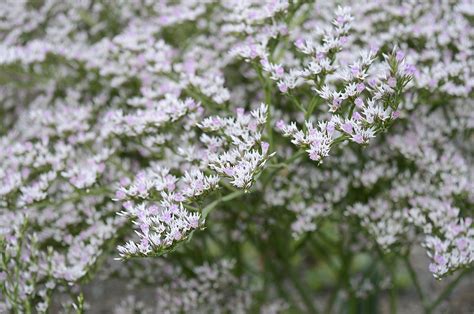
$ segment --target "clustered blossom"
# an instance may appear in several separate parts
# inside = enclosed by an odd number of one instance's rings
[[[350,7],[338,7],[334,21],[332,23],[334,27],[327,29],[319,29],[315,31],[322,37],[323,44],[320,45],[311,39],[298,38],[294,43],[297,50],[311,58],[309,60],[305,60],[301,68],[291,68],[287,74],[283,72],[281,66],[276,67],[271,65],[268,60],[262,62],[264,71],[272,73],[272,79],[279,80],[277,84],[280,92],[287,93],[303,83],[316,84],[323,82],[322,76],[334,73],[337,67],[334,63],[336,54],[342,49],[347,40],[347,36],[350,29],[353,18],[350,13]]]
[[[451,138],[449,134],[453,135],[460,129],[472,128],[462,116],[469,114],[464,110],[456,110],[446,115],[438,110],[431,113],[422,110],[411,118],[412,124],[402,135],[394,135],[388,138],[391,147],[370,149],[373,163],[383,160],[374,170],[374,164],[369,165],[361,171],[360,185],[370,189],[384,180],[390,180],[391,184],[372,201],[377,204],[375,212],[366,213],[369,204],[357,204],[350,212],[362,218],[378,241],[385,239],[387,231],[391,230],[391,244],[398,245],[410,240],[406,232],[414,229],[419,235],[421,244],[427,249],[428,256],[433,260],[428,267],[436,278],[441,278],[461,268],[469,267],[473,261],[471,216],[462,216],[462,210],[456,204],[460,198],[465,198],[468,203],[472,198],[472,168],[463,153],[464,148],[456,143],[457,135]],[[413,174],[407,171],[400,171],[396,163],[390,158],[401,158],[405,162],[412,163],[416,170]],[[460,124],[448,124],[446,119],[455,119],[456,115]],[[381,208],[385,208],[383,215],[373,219],[374,213],[379,212]],[[373,227],[378,225],[386,227],[378,230]],[[396,214],[396,222],[392,221]]]
[[[397,110],[398,104],[396,99],[405,85],[410,81],[411,74],[403,71],[404,59],[398,59],[395,55],[385,56],[387,63],[387,69],[380,68],[378,73],[372,73],[373,77],[369,78],[367,73],[375,58],[374,53],[370,51],[362,55],[362,61],[349,65],[347,70],[337,66],[337,70],[325,70],[322,75],[326,76],[330,74],[336,77],[341,77],[345,85],[342,91],[331,90],[328,84],[314,90],[329,107],[330,119],[325,121],[319,121],[316,128],[311,121],[306,120],[303,130],[298,129],[296,123],[286,124],[281,120],[276,124],[285,137],[290,137],[292,143],[307,151],[311,160],[319,161],[328,156],[332,146],[336,143],[347,138],[351,141],[360,144],[367,144],[371,138],[375,137],[375,134],[398,117],[399,113]],[[311,74],[317,77],[313,83],[325,80],[319,77],[320,73]],[[335,85],[339,82],[331,82]]]
[[[417,208],[411,209],[409,213],[410,217],[415,225],[424,229],[426,236],[423,244],[427,249],[432,262],[429,266],[430,271],[437,277],[441,277],[460,268],[468,266],[474,261],[474,232],[472,226],[472,218],[459,218],[459,209],[443,202],[436,200],[424,200],[425,206],[430,208],[427,215],[430,222],[426,221],[424,225],[420,226],[419,223],[426,219]],[[435,235],[433,231],[438,231],[439,235]]]
[[[218,186],[219,177],[213,175],[207,176],[195,168],[185,173],[181,180],[170,174],[170,170],[158,165],[139,173],[133,182],[126,186],[121,187],[116,193],[116,198],[123,202],[124,209],[120,214],[134,219],[134,223],[138,228],[137,233],[140,239],[138,244],[132,241],[118,247],[121,257],[141,255],[147,255],[171,247],[174,243],[184,240],[191,231],[199,228],[204,222],[199,212],[189,212],[184,204],[192,202],[196,198]]]
[[[380,247],[385,250],[388,250],[390,246],[395,244],[408,230],[408,227],[403,222],[403,212],[400,211],[396,212],[391,212],[387,203],[378,200],[371,204],[363,204],[357,203],[353,206],[348,208],[347,215],[352,215],[356,216],[361,220],[361,224],[375,239]]]
[[[225,260],[213,265],[204,265],[196,267],[194,270],[195,277],[190,279],[180,278],[169,285],[165,285],[158,288],[156,293],[159,296],[157,300],[156,312],[204,312],[211,312],[218,308],[222,311],[231,311],[235,313],[247,313],[251,299],[251,288],[244,289],[247,285],[244,279],[236,278],[231,272],[233,263]]]
[[[275,153],[269,153],[269,143],[262,141],[262,130],[267,120],[267,114],[268,106],[262,103],[259,108],[251,112],[250,115],[245,113],[242,108],[237,108],[237,117],[223,119],[217,116],[210,117],[203,120],[199,127],[203,130],[217,134],[208,140],[207,146],[209,167],[221,176],[229,178],[231,184],[238,188],[249,189],[254,181],[254,177],[263,169],[266,163]],[[226,146],[230,148],[225,150]]]
[[[259,54],[261,67],[264,73],[268,73],[271,79],[276,81],[280,92],[287,94],[294,100],[293,90],[298,86],[304,83],[309,84],[317,95],[329,106],[329,112],[333,114],[328,121],[319,121],[317,129],[313,127],[310,120],[305,120],[305,127],[303,131],[298,129],[295,123],[288,125],[282,120],[278,121],[277,126],[281,131],[283,135],[292,138],[292,143],[306,150],[312,160],[319,161],[328,156],[333,143],[348,137],[351,141],[361,144],[367,144],[370,138],[374,137],[377,131],[398,117],[399,113],[397,109],[401,91],[409,82],[413,73],[406,69],[411,67],[406,63],[403,52],[399,51],[389,56],[384,54],[386,67],[378,66],[373,71],[371,66],[376,59],[376,49],[361,53],[361,59],[345,66],[337,63],[337,54],[343,49],[343,45],[347,40],[347,35],[351,27],[350,22],[353,18],[350,14],[350,9],[346,7],[339,7],[333,22],[334,28],[327,30],[321,30],[323,45],[317,45],[311,40],[298,39],[295,43],[296,48],[310,59],[302,58],[301,71],[293,65],[287,74],[282,64],[273,64],[268,60],[273,57],[271,53],[263,51]],[[318,99],[314,97],[304,113],[311,114]],[[250,61],[246,53],[239,51],[238,55]],[[337,86],[344,83],[340,91],[334,90],[330,86]],[[302,107],[296,99],[297,107]]]
[[[288,170],[295,173],[295,177],[289,177],[284,175],[276,177],[272,189],[267,190],[264,198],[267,205],[276,208],[283,208],[291,211],[296,214],[296,218],[291,224],[291,228],[293,235],[299,237],[305,233],[317,230],[318,222],[322,220],[332,213],[336,204],[342,200],[343,196],[347,193],[350,182],[348,179],[343,177],[341,171],[319,171],[312,166],[301,166],[295,164],[289,165]],[[313,190],[318,190],[318,196],[315,197]]]
[[[182,312],[318,312],[313,297],[317,284],[306,286],[307,271],[319,271],[322,264],[328,265],[341,281],[334,285],[333,302],[349,305],[384,289],[396,289],[399,260],[408,260],[414,247],[422,247],[429,259],[426,268],[437,280],[472,269],[474,258],[474,168],[473,161],[474,103],[474,6],[470,0],[425,2],[413,1],[304,1],[300,0],[160,1],[124,0],[119,4],[108,1],[83,0],[79,1],[46,0],[33,3],[26,1],[4,1],[0,8],[0,312],[47,312],[57,294],[69,294],[74,300],[87,279],[116,277],[134,287],[154,285],[157,293],[151,305],[143,298],[130,295],[116,307],[116,313],[141,312],[177,313]],[[352,261],[370,256],[370,274],[359,270]],[[434,310],[423,300],[426,312]]]
[[[247,278],[239,278],[232,274],[234,263],[228,260],[221,260],[211,265],[205,264],[193,268],[191,276],[184,274],[183,270],[175,266],[170,269],[170,273],[166,275],[161,274],[161,280],[165,282],[163,285],[156,289],[157,298],[153,305],[146,305],[142,300],[138,300],[134,297],[129,298],[116,307],[114,313],[128,313],[139,310],[142,313],[169,313],[190,312],[199,313],[220,312],[247,313],[250,307],[252,299],[252,289],[249,285]],[[166,279],[171,281],[166,283]]]
[[[6,303],[0,304],[0,311],[7,312],[10,308],[15,307],[22,311],[31,311],[34,305],[31,300],[38,297],[41,301],[36,304],[36,309],[38,313],[46,313],[47,311],[52,291],[56,285],[52,275],[53,269],[52,270],[51,252],[43,252],[38,249],[38,239],[36,235],[30,235],[26,234],[27,222],[23,216],[17,216],[11,223],[10,229],[5,234],[6,227],[2,225],[1,234],[3,238],[0,244],[0,278],[2,282],[1,294],[7,296],[11,303]]]
[[[195,125],[205,133],[201,137],[203,159],[198,166],[189,165],[180,178],[173,176],[168,168],[155,164],[150,168],[138,173],[133,182],[120,187],[116,193],[116,199],[122,202],[125,209],[119,214],[134,219],[140,241],[136,242],[131,240],[124,245],[118,247],[121,257],[142,256],[161,254],[170,249],[177,243],[186,239],[191,232],[202,227],[206,220],[192,205],[197,202],[210,192],[218,188],[220,180],[229,180],[231,184],[238,188],[249,189],[254,181],[254,177],[263,169],[268,159],[275,154],[269,154],[268,143],[261,141],[261,131],[266,122],[267,105],[262,105],[247,115],[243,109],[238,109],[236,118],[222,118],[215,116],[205,118]],[[205,167],[217,174],[205,175]],[[182,147],[180,152],[188,159],[187,155]]]

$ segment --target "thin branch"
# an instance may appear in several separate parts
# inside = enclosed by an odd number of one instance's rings
[[[411,279],[415,287],[417,293],[422,303],[425,312],[428,312],[428,305],[426,299],[424,295],[416,273],[409,259],[409,255],[408,254],[404,257],[404,261],[409,273]]]
[[[435,300],[428,308],[428,312],[430,313],[443,301],[448,297],[460,281],[464,275],[465,275],[473,270],[473,268],[471,268],[463,271],[445,288]]]

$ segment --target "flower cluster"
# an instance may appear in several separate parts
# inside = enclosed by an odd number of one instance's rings
[[[207,147],[209,167],[221,176],[229,178],[231,184],[238,188],[249,189],[254,181],[254,177],[263,169],[268,159],[275,154],[269,152],[269,143],[265,142],[261,140],[261,132],[267,121],[267,116],[268,106],[261,103],[261,106],[253,111],[249,114],[245,114],[243,108],[237,108],[237,118],[231,118],[223,119],[217,116],[210,117],[203,120],[199,127],[203,130],[216,135],[211,137],[207,137],[208,141],[205,143]]]
[[[296,123],[287,124],[282,120],[278,121],[277,126],[285,137],[290,137],[292,143],[307,151],[311,160],[319,161],[328,156],[332,146],[346,139],[359,144],[365,144],[379,132],[387,127],[400,114],[397,110],[401,91],[411,79],[412,74],[404,70],[405,60],[399,54],[385,55],[386,63],[386,69],[379,67],[378,72],[369,77],[370,66],[376,58],[373,51],[362,54],[361,60],[349,65],[347,69],[334,65],[332,69],[325,69],[311,74],[313,86],[325,80],[321,76],[333,75],[342,78],[342,82],[332,81],[331,84],[335,86],[343,86],[340,91],[332,90],[330,86],[326,84],[319,89],[314,88],[321,101],[328,105],[330,116],[327,120],[319,121],[316,128],[310,120],[306,120],[303,130],[298,129]],[[314,110],[314,105],[318,103],[318,99],[314,96],[305,114],[310,113]],[[335,62],[328,61],[328,65]]]
[[[116,193],[116,197],[124,202],[124,210],[118,214],[135,219],[134,223],[138,228],[137,233],[141,241],[137,244],[132,241],[118,247],[121,257],[141,255],[147,255],[171,247],[175,242],[184,240],[191,231],[200,227],[204,222],[198,212],[191,212],[185,208],[184,203],[190,203],[195,198],[217,187],[219,178],[213,175],[207,176],[195,168],[185,173],[181,180],[170,174],[169,169],[163,168],[157,165],[138,174],[134,181],[127,186],[120,188]]]
[[[38,239],[36,235],[27,234],[28,221],[24,217],[20,216],[14,218],[9,229],[2,225],[2,240],[0,244],[1,249],[0,258],[1,293],[8,298],[8,302],[0,304],[0,308],[3,312],[7,312],[10,308],[15,308],[23,312],[32,311],[34,306],[38,313],[46,313],[49,305],[49,301],[52,292],[56,285],[53,279],[53,274],[51,252],[43,252],[38,249]],[[31,300],[36,298],[40,300],[35,306]]]
[[[322,287],[331,292],[325,312],[368,308],[383,290],[390,289],[392,298],[402,287],[400,277],[408,273],[419,295],[425,312],[430,313],[442,301],[424,296],[410,262],[418,247],[429,259],[424,268],[438,280],[451,275],[464,276],[472,269],[474,258],[474,226],[472,222],[474,199],[474,97],[474,7],[470,0],[425,2],[359,1],[248,0],[212,1],[158,1],[124,0],[118,3],[91,0],[71,1],[48,0],[36,2],[6,0],[0,7],[0,312],[47,312],[64,293],[85,306],[78,295],[88,280],[118,279],[131,288],[155,286],[153,303],[130,292],[115,312],[170,312],[318,312],[317,291]]]
[[[169,313],[190,312],[199,313],[222,312],[245,313],[249,310],[252,299],[252,290],[246,278],[239,278],[231,273],[235,263],[228,260],[221,260],[211,265],[207,264],[199,265],[192,269],[192,274],[186,275],[180,267],[171,266],[170,273],[165,275],[161,274],[158,276],[162,282],[162,286],[158,287],[155,292],[157,296],[156,301],[147,306],[144,300],[137,299],[133,297],[128,298],[116,307],[115,313],[128,313],[139,310],[142,313]]]

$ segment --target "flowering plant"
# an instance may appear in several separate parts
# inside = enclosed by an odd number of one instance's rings
[[[471,270],[474,257],[474,230],[472,221],[474,198],[473,136],[474,122],[474,7],[470,1],[395,4],[391,1],[341,1],[347,6],[300,0],[152,1],[148,0],[98,1],[11,1],[0,4],[1,27],[0,62],[1,115],[0,146],[0,311],[17,313],[48,312],[62,306],[62,310],[81,312],[99,305],[88,304],[87,284],[119,279],[127,296],[115,305],[114,312],[186,313],[233,312],[292,313],[375,312],[386,303],[394,314],[401,291],[415,289],[420,311],[431,314]],[[423,266],[438,280],[454,277],[437,297],[426,292],[412,263],[421,249],[430,261]],[[137,292],[145,287],[157,292],[150,302]]]

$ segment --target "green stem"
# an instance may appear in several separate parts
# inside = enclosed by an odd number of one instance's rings
[[[220,184],[229,190],[234,192],[237,191],[239,190],[233,186],[232,185],[228,183],[223,180],[222,181],[221,179]]]
[[[349,248],[350,248],[350,243],[348,243],[346,248],[342,239],[338,246],[339,254],[341,258],[340,279],[342,285],[347,292],[349,298],[348,303],[348,313],[357,313],[357,299],[355,294],[352,288],[350,280],[351,272],[351,266],[353,261],[353,257],[352,253]],[[348,239],[351,241],[351,238]]]
[[[300,109],[305,115],[306,117],[307,112],[304,108],[300,103],[296,97],[289,93],[288,92],[288,97],[291,99],[298,109]]]
[[[257,74],[259,80],[263,88],[264,92],[265,104],[268,105],[268,111],[267,115],[266,126],[270,152],[272,152],[274,148],[273,141],[273,128],[272,124],[271,105],[271,100],[272,88],[271,84],[266,78],[263,74],[258,64],[254,63],[252,63],[253,67],[255,70]]]
[[[318,102],[318,97],[314,95],[310,102],[308,109],[305,114],[305,120],[308,120],[313,112]]]
[[[311,243],[315,246],[311,246],[311,250],[316,248],[316,253],[322,255],[323,257],[327,257],[326,265],[327,263],[327,265],[336,276],[339,272],[339,270],[332,261],[330,252],[327,251],[325,247],[321,244],[315,238],[311,238]]]
[[[268,167],[272,166],[271,172],[269,172],[264,181],[261,194],[264,195],[268,185],[269,185],[273,177],[276,175],[280,168],[284,168],[288,166],[291,162],[297,159],[306,152],[304,150],[300,150],[300,151],[294,153],[293,155],[283,162],[275,165],[271,165]]]
[[[340,143],[344,141],[350,137],[344,134],[342,135],[341,135],[333,141],[330,145],[330,147],[331,149]]]
[[[341,283],[339,280],[338,282],[331,294],[324,310],[324,313],[331,313],[340,290]]]
[[[286,291],[285,286],[284,286],[280,277],[280,274],[282,274],[282,271],[278,269],[277,268],[273,261],[269,260],[268,256],[264,256],[266,268],[266,269],[270,270],[270,274],[273,278],[272,283],[276,285],[277,290],[280,296],[283,300],[288,300],[292,303],[295,308],[298,308],[298,302],[295,301],[293,295],[290,291]]]
[[[428,313],[430,313],[444,300],[449,296],[454,289],[465,274],[469,273],[473,269],[467,269],[460,273],[440,294],[435,300],[428,308]]]
[[[377,243],[375,246],[376,251],[380,257],[382,262],[384,266],[388,269],[391,280],[391,286],[389,294],[390,312],[392,314],[396,314],[397,310],[396,290],[395,273],[395,268],[396,266],[395,261],[391,262],[381,249]]]
[[[74,303],[75,311],[76,309],[76,314],[84,314],[84,298],[82,293],[80,293],[80,294],[77,298],[77,303]]]
[[[219,199],[214,201],[205,207],[204,207],[202,211],[202,216],[204,220],[210,212],[211,211],[219,204],[225,202],[229,201],[240,196],[244,194],[244,191],[235,191]]]
[[[351,104],[351,106],[349,110],[348,118],[351,119],[353,115],[353,112],[355,108],[355,104],[353,104],[355,103]]]
[[[275,168],[273,169],[286,168],[292,162],[297,159],[305,153],[305,151],[303,150],[301,150],[295,153],[283,162],[276,164],[270,165],[266,168]]]
[[[290,275],[289,277],[302,299],[305,305],[309,312],[310,313],[314,314],[319,313],[319,312],[315,306],[313,301],[304,284],[298,279],[301,277],[292,270],[290,270]]]
[[[273,135],[272,114],[271,101],[271,93],[272,93],[271,89],[271,85],[267,82],[265,82],[265,86],[264,90],[265,96],[265,102],[268,106],[268,109],[266,121],[266,126],[269,144],[269,152],[273,152],[274,148]]]
[[[396,291],[395,278],[393,272],[391,270],[392,284],[390,291],[390,313],[392,314],[396,314],[397,312],[397,308]]]
[[[407,267],[409,274],[414,285],[417,293],[419,297],[425,312],[426,314],[428,311],[428,306],[420,284],[416,273],[409,259],[409,255],[406,255],[404,259],[406,267]]]

